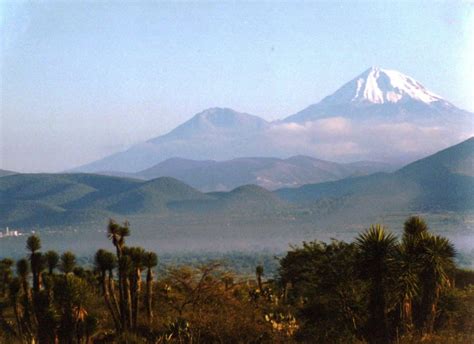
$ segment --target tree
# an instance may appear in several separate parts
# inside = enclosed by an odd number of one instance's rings
[[[71,252],[70,251],[66,251],[61,255],[60,260],[60,269],[66,276],[70,273],[72,273],[76,265],[76,259],[75,255]]]
[[[355,269],[355,258],[358,252],[354,244],[333,240],[330,244],[318,241],[310,242],[305,242],[299,247],[293,247],[280,261],[280,284],[283,290],[283,295],[287,295],[288,304],[298,309],[299,327],[297,338],[303,342],[320,342],[343,343],[355,341],[360,338],[362,327],[366,318],[365,284],[359,277]]]
[[[126,331],[131,325],[131,316],[130,303],[130,295],[128,275],[130,260],[129,258],[123,258],[123,251],[125,247],[125,238],[130,235],[129,223],[126,221],[121,225],[111,218],[109,221],[107,228],[107,236],[112,242],[116,249],[116,253],[118,265],[118,275],[119,297],[120,317],[122,326],[122,330]]]
[[[100,275],[100,283],[105,302],[108,309],[114,322],[117,331],[121,331],[120,320],[120,316],[118,307],[111,301],[110,296],[110,283],[106,280],[107,272],[111,271],[115,268],[116,264],[116,258],[112,253],[102,249],[99,249],[96,253],[94,259],[95,265]]]
[[[107,230],[107,236],[112,242],[116,249],[117,258],[120,259],[123,249],[125,245],[125,238],[130,235],[129,224],[126,220],[122,225],[121,225],[116,222],[112,219],[109,219]]]
[[[35,293],[39,292],[40,286],[40,275],[42,268],[42,257],[40,252],[38,252],[41,248],[41,242],[40,237],[34,234],[28,237],[26,247],[30,252],[30,260],[31,270],[33,277],[33,290]]]
[[[143,262],[145,254],[144,248],[139,247],[131,247],[126,250],[126,254],[130,257],[130,262],[131,264],[129,273],[130,287],[131,303],[132,315],[132,328],[136,330],[139,311],[139,302],[141,290],[141,273],[144,266]]]
[[[437,309],[441,294],[441,292],[451,286],[449,276],[450,272],[454,269],[454,263],[455,251],[453,246],[449,240],[440,236],[428,234],[424,234],[421,239],[421,243],[423,250],[421,256],[421,266],[420,279],[422,283],[422,288],[421,311],[423,315],[423,332],[427,334],[432,334],[438,310]]]
[[[369,282],[369,300],[368,339],[370,343],[388,343],[389,337],[387,319],[387,295],[390,284],[390,280],[396,267],[396,259],[395,261],[397,243],[396,237],[386,231],[385,227],[378,225],[373,225],[356,239],[356,245],[359,251],[357,266],[361,274],[361,277]]]
[[[120,295],[120,309],[122,328],[125,332],[132,328],[132,312],[130,282],[129,275],[132,269],[131,259],[129,255],[123,254],[118,260],[119,280],[119,284],[121,292]]]
[[[153,318],[152,297],[153,299],[153,269],[158,263],[158,259],[157,255],[153,252],[146,252],[143,261],[144,265],[147,269],[146,282],[145,305],[146,309],[148,324],[151,325]]]
[[[399,267],[398,271],[397,290],[400,300],[401,318],[405,332],[410,331],[413,327],[413,300],[419,295],[420,283],[419,275],[420,263],[420,255],[422,251],[421,239],[424,234],[428,233],[428,226],[424,220],[417,216],[410,216],[404,223],[404,230],[398,256]]]
[[[30,267],[27,259],[21,259],[17,261],[16,268],[17,275],[20,281],[22,288],[23,294],[23,298],[22,302],[24,311],[23,312],[23,323],[25,324],[24,333],[25,335],[30,336],[32,335],[31,324],[32,326],[32,303],[30,290],[28,282],[30,271]]]
[[[58,266],[60,258],[58,253],[56,251],[50,250],[45,253],[44,256],[48,270],[48,272],[51,276],[54,272],[54,268],[55,270]]]
[[[87,301],[91,294],[89,285],[84,280],[73,275],[71,275],[65,279],[61,278],[56,279],[53,290],[54,298],[59,317],[58,330],[57,329],[58,335],[59,343],[75,343],[77,337],[79,344],[82,333],[78,332],[81,324],[85,322],[88,312],[85,307]],[[69,267],[66,271],[66,274],[70,273]],[[69,264],[64,266],[72,266]]]
[[[421,217],[417,216],[410,216],[404,223],[404,237],[408,237],[410,236],[415,237],[419,237],[424,233],[428,232],[429,229],[427,223]]]

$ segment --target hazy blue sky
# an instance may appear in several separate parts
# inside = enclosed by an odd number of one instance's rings
[[[431,90],[467,110],[474,110],[472,93],[473,75],[473,5],[466,2],[341,2],[267,3],[247,2],[173,2],[120,2],[82,3],[71,1],[3,2],[0,8],[1,42],[1,70],[0,167],[24,171],[53,171],[72,167],[123,149],[129,145],[166,132],[206,107],[223,106],[258,115],[270,120],[284,117],[318,101],[372,65],[398,70],[415,78]]]

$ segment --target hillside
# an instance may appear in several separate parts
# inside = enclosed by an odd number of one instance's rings
[[[150,179],[168,176],[178,179],[202,191],[229,191],[242,185],[253,184],[272,190],[284,187],[294,187],[306,184],[337,180],[352,176],[358,176],[383,171],[390,171],[393,167],[388,164],[367,161],[345,164],[326,161],[306,156],[295,156],[286,159],[270,158],[240,158],[224,161],[207,160],[203,161],[178,158],[169,159],[143,171],[129,175],[141,179]]]
[[[325,221],[337,215],[341,220],[348,216],[364,218],[381,214],[394,214],[399,212],[422,211],[436,212],[443,211],[461,212],[474,209],[474,181],[472,164],[474,151],[474,137],[466,141],[408,165],[393,173],[377,173],[365,176],[351,177],[336,181],[306,185],[296,188],[284,188],[273,192],[256,185],[242,185],[230,191],[204,193],[181,181],[168,177],[161,177],[147,181],[135,179],[89,174],[18,174],[0,178],[1,206],[0,226],[69,226],[85,222],[103,223],[108,217],[128,218],[133,217],[150,224],[158,218],[163,219],[179,218],[183,223],[189,223],[190,228],[225,222],[232,218],[238,221],[252,221],[257,226],[269,221]],[[234,161],[225,169],[213,169],[217,162],[190,162],[178,160],[178,165],[186,172],[185,166],[193,166],[190,171],[208,163],[209,179],[221,173],[231,175],[241,161]],[[318,167],[328,173],[337,171],[332,164],[305,157],[294,157],[283,161],[297,162],[301,167],[305,164]],[[256,165],[262,171],[268,166],[277,166],[283,162],[278,159],[249,159],[244,162],[254,170]]]
[[[106,176],[86,174],[19,174],[1,178],[0,183],[0,227],[9,226],[31,227],[38,226],[69,226],[86,222],[103,222],[109,217],[140,216],[148,217],[167,216],[178,213],[210,212],[216,216],[225,216],[232,213],[253,213],[258,214],[271,211],[277,211],[285,205],[275,194],[256,186],[245,186],[227,193],[217,193],[205,194],[174,178],[162,177],[148,181]]]
[[[314,204],[324,199],[344,199],[343,205],[339,205],[337,210],[341,211],[346,208],[358,209],[362,212],[371,211],[375,209],[382,210],[386,212],[403,210],[424,211],[450,210],[454,211],[465,210],[472,210],[474,206],[474,182],[472,161],[474,156],[474,137],[463,142],[408,165],[393,173],[382,173],[356,178],[350,178],[340,181],[309,185],[294,189],[283,189],[276,191],[280,197],[290,202],[298,204]]]
[[[15,174],[18,173],[13,171],[0,169],[0,177],[6,176],[14,174]]]

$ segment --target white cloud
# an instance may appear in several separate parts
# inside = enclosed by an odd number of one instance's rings
[[[281,150],[289,155],[298,154],[306,154],[325,159],[342,161],[353,160],[373,160],[396,161],[404,162],[428,155],[468,138],[474,134],[472,126],[455,124],[447,124],[441,127],[439,124],[410,122],[406,121],[381,122],[367,121],[356,121],[340,117],[331,117],[302,124],[294,123],[276,123],[265,133],[269,144],[277,146]]]

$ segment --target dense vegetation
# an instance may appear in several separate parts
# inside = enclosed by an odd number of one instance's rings
[[[93,268],[77,264],[75,255],[71,252],[58,253],[54,251],[41,252],[41,240],[34,234],[26,241],[27,257],[15,261],[6,258],[0,261],[0,342],[13,343],[276,343],[415,343],[422,340],[428,343],[467,343],[473,341],[474,309],[474,272],[459,269],[454,265],[455,249],[446,238],[431,234],[425,221],[418,217],[410,217],[405,223],[401,241],[380,225],[373,225],[350,243],[335,241],[329,243],[314,241],[294,247],[281,258],[275,278],[266,278],[262,264],[255,266],[255,277],[238,276],[218,262],[195,265],[173,265],[156,275],[158,256],[139,247],[127,247],[126,240],[130,233],[129,224],[110,221],[106,232],[114,251],[100,249],[95,253]]]

